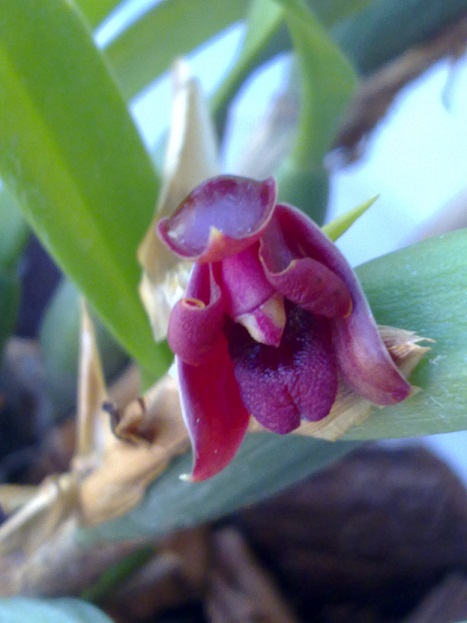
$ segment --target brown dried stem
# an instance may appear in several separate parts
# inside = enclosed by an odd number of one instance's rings
[[[361,83],[335,141],[334,148],[341,150],[342,163],[349,163],[359,158],[364,143],[379,121],[384,117],[395,98],[402,88],[419,76],[440,59],[447,57],[456,60],[464,53],[467,41],[467,16],[443,31],[430,41],[411,49],[386,65]]]

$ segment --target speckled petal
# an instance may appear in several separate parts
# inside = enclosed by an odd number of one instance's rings
[[[222,330],[224,322],[225,311],[220,289],[214,278],[212,266],[208,264],[194,265],[187,289],[187,296],[181,300],[174,306],[169,320],[168,333],[168,342],[171,349],[184,362],[193,365],[197,365],[203,362],[213,349]]]
[[[351,267],[337,248],[310,219],[291,206],[277,204],[274,217],[283,236],[289,255],[293,257],[309,257],[321,263],[342,279],[350,292],[353,304],[352,313],[347,317],[334,319],[331,323],[334,346],[340,369],[347,383],[357,393],[376,404],[383,405],[394,404],[407,398],[411,391],[411,387],[395,366],[381,338],[367,301],[355,274]]]
[[[259,239],[273,213],[276,195],[276,186],[272,177],[260,182],[237,176],[218,176],[207,181],[195,188],[181,204],[171,217],[162,219],[158,224],[157,231],[163,242],[179,257],[198,262],[216,262],[242,251]]]
[[[183,416],[189,432],[194,455],[192,473],[188,480],[199,481],[212,477],[224,468],[232,459],[236,453],[246,432],[249,420],[249,414],[242,401],[230,358],[225,338],[221,334],[209,356],[201,365],[195,366],[187,365],[177,358],[177,367]]]
[[[230,354],[234,363],[236,376],[245,406],[263,426],[274,432],[282,434],[289,433],[299,426],[302,418],[313,421],[321,420],[329,413],[336,396],[337,388],[337,377],[335,356],[332,348],[329,321],[315,318],[309,313],[297,306],[291,306],[288,312],[287,322],[280,345],[276,347],[256,343],[243,328],[232,323],[226,331]]]

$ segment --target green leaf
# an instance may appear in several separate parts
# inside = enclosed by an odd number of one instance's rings
[[[82,598],[95,604],[104,603],[113,592],[137,571],[153,558],[155,554],[154,547],[145,546],[132,552],[109,567],[94,581],[92,585],[86,588],[81,595]]]
[[[70,281],[64,278],[53,294],[44,313],[40,329],[39,338],[45,375],[45,383],[56,417],[64,416],[76,403],[77,382],[79,363],[80,337],[82,316],[81,299],[79,292]],[[96,334],[100,356],[103,362],[105,377],[107,381],[122,369],[127,359],[125,355],[100,322],[96,322]]]
[[[20,281],[17,272],[12,270],[4,270],[0,272],[0,355],[7,340],[13,332],[16,323],[19,305],[20,291]]]
[[[122,0],[74,0],[88,21],[91,26],[96,26],[101,22],[118,6],[123,3]]]
[[[366,8],[370,4],[375,0],[306,0],[308,5],[324,25],[330,26],[347,18],[351,15],[355,14]]]
[[[0,622],[5,623],[25,623],[27,620],[35,623],[112,623],[112,620],[105,614],[92,605],[81,600],[72,598],[52,599],[45,599],[21,597],[12,597],[0,599]]]
[[[89,543],[95,540],[120,540],[142,536],[155,536],[217,518],[242,506],[252,504],[324,467],[359,445],[351,442],[339,442],[333,443],[296,436],[284,436],[255,433],[247,436],[233,462],[224,470],[210,480],[199,483],[184,482],[178,477],[191,471],[191,455],[187,454],[173,461],[165,472],[154,482],[141,504],[126,515],[107,523],[83,531],[82,537]]]
[[[323,232],[334,241],[344,234],[358,218],[364,214],[374,203],[378,199],[378,195],[372,198],[353,209],[338,217],[331,222],[322,227]]]
[[[427,344],[431,349],[411,376],[411,382],[422,390],[399,405],[375,410],[374,414],[360,426],[350,430],[345,438],[360,439],[372,439],[402,437],[427,434],[442,433],[467,429],[467,269],[467,228],[438,238],[431,239],[372,261],[360,267],[357,271],[378,323],[415,331],[418,335],[435,340],[434,344]]]
[[[125,347],[142,365],[156,376],[166,370],[168,355],[154,344],[148,322],[137,293],[140,272],[136,259],[136,249],[151,218],[158,188],[157,178],[123,100],[90,36],[86,26],[70,2],[63,0],[22,0],[4,0],[0,25],[0,172],[42,242],[69,276],[74,280],[103,320]]]
[[[117,38],[106,48],[105,53],[115,71],[116,77],[125,96],[129,99],[159,75],[168,69],[177,57],[183,56],[234,22],[243,18],[248,4],[248,0],[237,0],[230,2],[221,2],[217,0],[165,0],[148,11]]]
[[[252,0],[246,21],[246,29],[240,54],[233,67],[212,99],[212,107],[215,112],[219,135],[222,135],[227,115],[228,106],[241,85],[251,74],[254,69],[283,49],[290,47],[290,41],[283,23],[283,9],[272,0]]]
[[[0,190],[0,267],[7,268],[13,267],[17,262],[27,240],[29,232],[29,228],[14,198],[4,185]]]
[[[227,107],[245,80],[249,78],[256,69],[265,62],[283,52],[291,49],[291,41],[283,20],[283,12],[274,0],[256,0],[252,2],[246,22],[247,29],[240,55],[234,66],[213,98],[212,103],[216,118],[216,124],[221,135],[224,126],[227,113]],[[307,5],[325,27],[329,27],[367,6],[371,0],[306,0]]]
[[[326,32],[313,15],[300,0],[275,0],[284,7],[286,18],[299,64],[300,72],[301,98],[297,139],[291,155],[295,167],[307,170],[320,167],[323,158],[331,146],[339,122],[355,87],[356,79],[352,67]]]
[[[306,169],[296,165],[289,157],[279,168],[276,174],[278,181],[279,197],[280,201],[292,204],[304,212],[318,224],[321,225],[326,217],[326,213],[329,197],[329,173],[323,165],[317,166],[312,169]]]
[[[350,65],[315,17],[301,0],[274,0],[283,6],[299,67],[300,87],[300,110],[295,142],[290,154],[277,173],[281,199],[300,207],[319,224],[323,222],[328,200],[328,175],[323,165],[323,160],[331,146],[340,121],[355,86],[356,78]]]
[[[464,16],[467,10],[467,0],[410,0],[374,0],[366,9],[337,25],[333,30],[333,36],[351,61],[361,74],[366,75],[372,73],[405,51],[432,38]]]
[[[20,279],[18,271],[18,265],[30,230],[22,214],[18,209],[13,197],[3,185],[0,189],[0,356],[7,340],[13,332],[16,323],[19,305],[20,291]]]

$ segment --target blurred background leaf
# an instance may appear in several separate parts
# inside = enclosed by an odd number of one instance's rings
[[[358,446],[358,442],[342,442],[332,443],[295,436],[282,436],[260,433],[247,435],[234,461],[224,470],[210,480],[195,484],[181,481],[179,475],[191,472],[191,453],[174,460],[164,472],[151,486],[141,504],[125,515],[112,521],[82,531],[82,538],[90,543],[96,540],[121,540],[142,536],[158,536],[171,531],[217,518],[236,509],[253,503],[267,497],[332,462]]]
[[[72,282],[64,278],[54,292],[44,313],[44,318],[40,329],[39,338],[43,360],[46,387],[52,406],[55,418],[66,415],[76,402],[78,363],[81,323],[81,297],[79,292]],[[123,367],[127,361],[127,357],[125,353],[101,323],[96,321],[96,330],[98,345],[104,368],[105,377],[107,381],[111,380]]]
[[[42,599],[22,597],[0,598],[0,621],[7,623],[23,623],[30,621],[36,623],[112,623],[112,620],[104,613],[92,605],[81,600],[71,598],[55,599]]]
[[[467,10],[467,0],[445,0],[441,3],[437,0],[373,0],[366,8],[357,14],[351,16],[333,28],[332,35],[360,74],[367,75],[375,71],[407,50],[430,39],[454,22]]]
[[[58,263],[76,283],[103,320],[132,356],[155,377],[165,371],[170,358],[165,348],[154,344],[148,322],[137,294],[139,271],[135,253],[152,214],[158,189],[158,179],[125,105],[79,14],[66,0],[45,0],[39,5],[31,0],[19,3],[9,0],[5,4],[0,30],[1,117],[0,122],[0,169],[4,180],[42,242]]]
[[[126,98],[130,98],[164,72],[168,70],[177,57],[184,56],[236,21],[244,17],[248,4],[248,0],[235,0],[235,2],[221,2],[213,0],[165,0],[150,9],[105,48],[105,54],[113,68],[120,86]]]
[[[330,148],[342,116],[349,102],[356,83],[356,77],[351,66],[324,29],[313,15],[300,0],[277,0],[284,8],[285,16],[292,40],[297,61],[300,90],[300,104],[296,137],[290,153],[278,172],[280,199],[299,206],[317,222],[321,224],[324,219],[328,201],[328,174],[324,167],[323,160]]]
[[[123,4],[122,0],[76,0],[77,5],[91,26],[95,27],[99,24],[115,9]]]
[[[416,368],[411,378],[413,384],[420,387],[421,391],[405,402],[376,411],[364,424],[349,431],[346,438],[361,439],[381,439],[466,430],[467,396],[467,314],[467,229],[422,242],[374,260],[358,268],[357,272],[378,323],[414,331],[419,335],[436,341],[429,345],[431,350]]]
[[[4,344],[14,329],[18,313],[20,290],[20,276],[19,272],[21,256],[27,240],[29,229],[22,214],[18,209],[14,199],[4,186],[0,188],[0,353],[2,352]]]

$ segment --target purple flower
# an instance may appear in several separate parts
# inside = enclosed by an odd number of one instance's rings
[[[230,462],[244,437],[251,413],[265,428],[280,434],[291,432],[299,426],[302,419],[316,421],[328,416],[335,400],[339,378],[361,396],[378,405],[389,405],[404,400],[412,389],[395,366],[382,340],[364,295],[352,269],[336,247],[311,220],[294,207],[276,202],[276,186],[272,177],[262,182],[234,176],[220,176],[202,183],[182,203],[172,216],[158,223],[158,235],[177,256],[195,262],[185,297],[172,308],[167,339],[176,356],[182,408],[194,450],[192,480],[199,481],[213,476]]]

